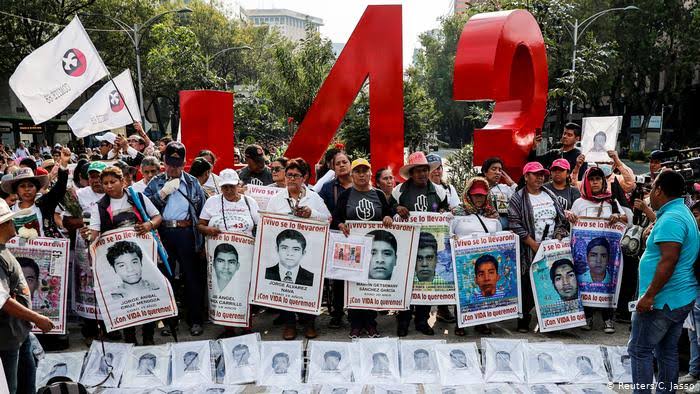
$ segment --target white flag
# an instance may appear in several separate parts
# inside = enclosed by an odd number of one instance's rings
[[[107,69],[77,16],[57,35],[57,36],[24,58],[10,78],[9,85],[25,107],[36,124],[41,123],[54,117],[67,107],[89,87],[102,78],[107,75]]]
[[[130,73],[128,69],[109,81],[86,102],[80,108],[68,121],[68,124],[76,136],[81,138],[95,133],[120,127],[133,123],[132,117],[136,120],[141,120],[135,93]]]

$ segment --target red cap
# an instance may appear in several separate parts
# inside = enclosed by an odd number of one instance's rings
[[[545,169],[540,162],[530,162],[525,164],[523,168],[523,175],[527,174],[528,173],[538,173],[543,172],[547,175],[551,174],[550,173],[549,170]]]
[[[480,182],[473,184],[471,188],[469,189],[468,194],[473,195],[488,195],[488,190],[486,186],[481,182]]]
[[[41,167],[37,167],[35,174],[36,176],[47,175],[49,174],[47,170],[45,168]]]
[[[551,170],[556,167],[556,168],[560,168],[568,171],[569,170],[571,169],[570,164],[566,159],[561,158],[554,160],[554,161],[550,167],[550,171]]]

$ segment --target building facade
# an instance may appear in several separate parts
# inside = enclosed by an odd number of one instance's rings
[[[324,22],[321,18],[315,17],[287,9],[246,9],[245,13],[248,19],[255,25],[268,25],[277,29],[284,36],[294,41],[302,40],[305,36],[307,27],[317,32]]]

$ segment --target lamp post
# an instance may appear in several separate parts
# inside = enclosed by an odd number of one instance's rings
[[[157,21],[167,14],[176,13],[190,13],[193,11],[188,8],[181,8],[183,9],[172,10],[161,13],[152,17],[142,24],[135,24],[130,27],[127,23],[108,15],[91,13],[86,13],[86,15],[99,16],[104,17],[110,20],[120,27],[127,35],[135,48],[139,96],[139,107],[141,114],[141,121],[144,125],[145,113],[144,109],[143,90],[141,70],[140,49],[142,40],[150,27]]]
[[[599,12],[590,16],[581,22],[577,19],[572,23],[568,22],[572,30],[570,30],[568,26],[565,25],[573,40],[573,46],[572,65],[571,69],[572,73],[572,88],[575,77],[576,67],[576,60],[578,39],[593,22],[605,14],[615,11],[622,11],[639,10],[638,6],[628,6],[626,7],[611,8]],[[570,101],[569,110],[569,117],[571,121],[573,111],[573,96]]]
[[[210,71],[210,64],[215,58],[228,52],[234,51],[237,50],[251,50],[253,49],[249,46],[245,45],[243,46],[239,46],[226,48],[219,51],[210,56],[205,56],[205,64],[207,72]],[[227,84],[225,81],[225,87],[227,90]]]

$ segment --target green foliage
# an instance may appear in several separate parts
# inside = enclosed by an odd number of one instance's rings
[[[354,102],[348,111],[340,127],[340,131],[338,137],[345,145],[346,152],[369,152],[369,98],[368,85],[366,82]]]
[[[403,84],[404,106],[404,143],[409,149],[409,151],[428,150],[430,146],[437,145],[437,129],[440,119],[440,113],[436,110],[435,100],[428,95],[427,91],[412,79],[408,78]]]
[[[274,114],[271,109],[273,104],[269,99],[257,94],[255,96],[244,99],[239,99],[234,106],[235,114],[235,125],[236,141],[243,141],[252,137],[255,141],[265,144],[275,141],[287,141],[291,134],[282,119]]]
[[[454,186],[459,195],[461,196],[464,188],[465,182],[472,177],[477,175],[477,171],[473,168],[473,145],[468,144],[456,151],[446,158],[446,167],[449,167],[448,178],[448,183]]]

